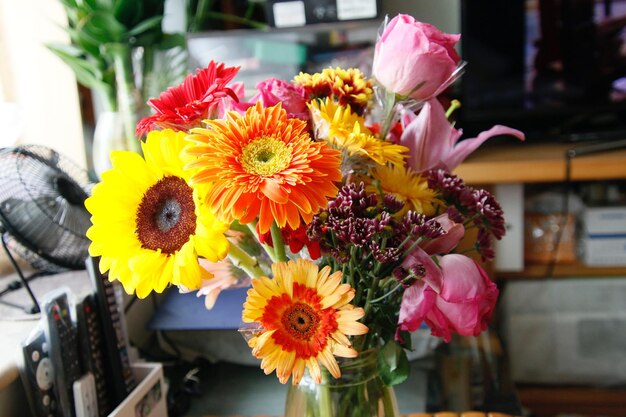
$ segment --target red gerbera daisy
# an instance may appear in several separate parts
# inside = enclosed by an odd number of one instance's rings
[[[200,70],[186,77],[182,84],[168,89],[157,98],[148,101],[148,105],[153,108],[156,114],[143,118],[137,125],[137,135],[142,136],[156,127],[163,129],[169,128],[176,131],[187,130],[193,127],[197,127],[202,120],[208,118],[213,108],[224,98],[229,98],[238,102],[238,97],[232,89],[226,85],[234,78],[239,70],[239,67],[227,67],[222,63],[211,61],[206,68]]]

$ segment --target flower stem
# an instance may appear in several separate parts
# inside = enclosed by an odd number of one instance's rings
[[[395,112],[396,94],[388,90],[385,90],[385,94],[383,106],[384,114],[384,118],[381,131],[381,138],[384,139],[386,138],[391,128],[395,116]]]
[[[252,223],[247,223],[246,225],[251,232],[254,237],[264,250],[270,258],[272,262],[277,262],[277,259],[275,253],[274,248],[266,244],[260,242],[260,240],[257,233],[256,226],[256,222],[250,222]]]
[[[379,302],[396,292],[396,290],[402,287],[403,285],[400,283],[394,287],[394,288],[383,295],[374,299],[373,299],[369,302],[372,304]]]
[[[287,261],[287,257],[286,257],[284,244],[281,231],[276,223],[277,222],[273,222],[270,230],[271,230],[272,241],[277,261],[282,262]]]
[[[257,278],[264,275],[264,273],[259,264],[256,258],[251,256],[243,250],[236,245],[231,245],[229,251],[228,256],[230,260],[234,266],[242,270],[252,278]]]
[[[122,114],[124,127],[126,145],[128,150],[141,153],[140,140],[136,137],[135,132],[137,120],[138,101],[132,66],[131,47],[125,44],[121,44],[117,43],[108,45],[109,52],[112,54],[113,58],[115,72],[118,101],[118,106],[117,110]]]
[[[373,279],[371,287],[369,288],[364,306],[364,315],[362,319],[362,322],[366,323],[367,321],[367,317],[372,307],[372,301],[374,293],[377,291],[380,278],[378,275],[375,275]]]
[[[319,417],[334,417],[330,391],[330,386],[323,380],[329,378],[324,372],[322,375],[323,381],[321,387],[320,385],[319,398],[320,412]]]

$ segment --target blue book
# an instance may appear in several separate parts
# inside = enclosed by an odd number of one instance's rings
[[[204,297],[197,297],[195,292],[183,294],[178,292],[176,288],[171,288],[146,326],[151,330],[173,331],[180,330],[237,330],[242,325],[241,316],[248,289],[247,287],[222,291],[219,296],[212,310],[207,310],[204,304]]]

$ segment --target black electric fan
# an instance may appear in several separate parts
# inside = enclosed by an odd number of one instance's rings
[[[13,257],[12,252],[28,263],[37,271],[32,277],[69,270],[84,269],[88,251],[89,242],[86,236],[86,232],[90,225],[90,215],[83,203],[90,193],[93,184],[89,179],[88,173],[67,158],[47,147],[36,145],[27,145],[0,149],[0,229],[2,244],[23,285],[34,302],[33,312],[39,312],[38,303],[17,263]]]

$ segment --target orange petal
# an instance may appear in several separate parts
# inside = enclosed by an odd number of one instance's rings
[[[260,190],[266,197],[278,204],[283,204],[287,203],[289,196],[288,191],[280,184],[274,179],[267,178],[261,183]]]

